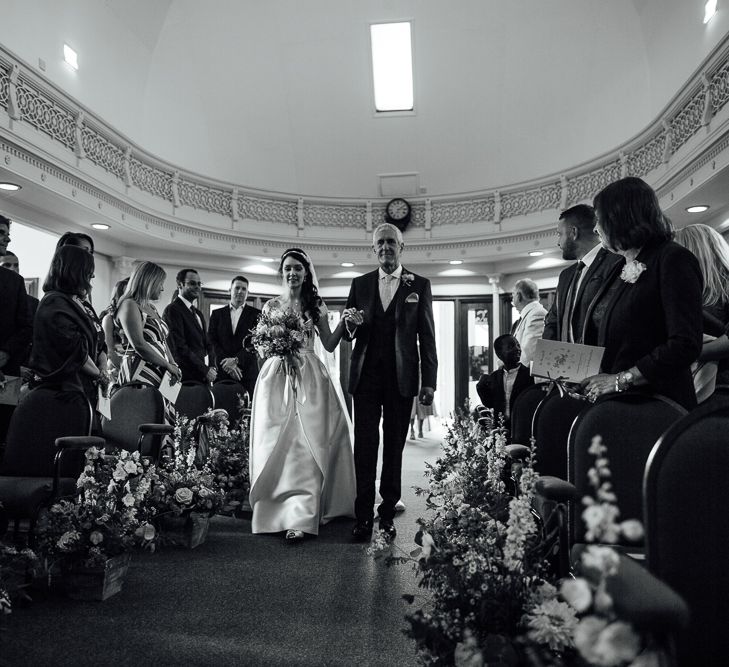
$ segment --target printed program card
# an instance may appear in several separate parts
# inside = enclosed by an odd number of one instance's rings
[[[101,387],[98,387],[97,410],[103,417],[110,421],[112,420],[111,413],[111,407],[110,398],[104,395],[104,393]]]
[[[537,342],[534,357],[531,363],[531,376],[565,380],[577,383],[590,376],[599,373],[604,347],[590,346],[549,340],[539,339]]]
[[[181,388],[181,382],[173,378],[173,376],[167,371],[162,378],[159,390],[163,397],[170,401],[173,405],[175,404]]]
[[[0,384],[0,404],[13,405],[17,405],[19,400],[20,391],[22,379],[16,376],[3,375]]]

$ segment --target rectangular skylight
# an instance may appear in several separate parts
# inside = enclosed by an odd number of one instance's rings
[[[414,107],[412,52],[411,41],[411,22],[398,22],[394,23],[372,24],[370,28],[374,87],[375,109],[379,112],[412,111]]]

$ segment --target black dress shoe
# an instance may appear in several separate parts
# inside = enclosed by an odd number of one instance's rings
[[[388,520],[380,519],[379,524],[379,530],[386,534],[388,539],[393,539],[396,537],[397,533],[396,529],[392,520]]]
[[[369,541],[371,537],[373,528],[372,521],[358,521],[352,529],[352,535],[355,541],[362,542]]]

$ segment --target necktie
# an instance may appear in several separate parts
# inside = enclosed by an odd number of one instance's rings
[[[510,333],[513,335],[518,327],[520,323],[522,318],[520,316],[512,325]]]
[[[578,261],[568,290],[562,322],[561,331],[561,338],[563,342],[573,342],[572,327],[572,317],[574,310],[575,300],[577,293],[577,288],[581,274],[585,266],[582,261]]]
[[[383,310],[387,310],[393,298],[393,287],[396,277],[392,275],[387,275],[380,280],[380,296],[383,306]]]

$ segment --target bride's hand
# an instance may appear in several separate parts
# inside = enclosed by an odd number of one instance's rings
[[[343,310],[343,318],[347,321],[356,326],[361,325],[364,321],[364,311],[353,308]]]

